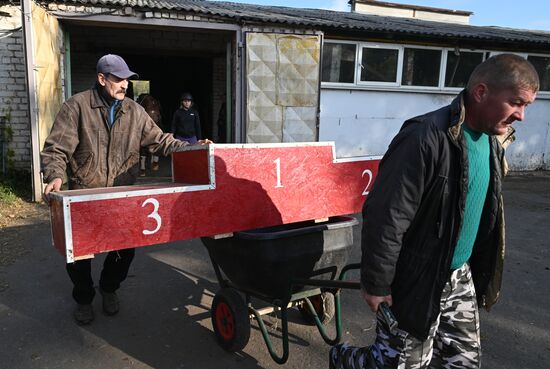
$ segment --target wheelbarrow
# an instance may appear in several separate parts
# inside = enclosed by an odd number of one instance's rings
[[[307,221],[234,233],[233,237],[217,239],[206,237],[201,239],[208,250],[217,279],[221,288],[215,295],[211,308],[212,325],[217,340],[221,347],[230,352],[239,351],[247,345],[250,335],[250,321],[252,317],[256,320],[272,359],[281,365],[288,360],[289,350],[288,327],[288,308],[297,307],[306,320],[316,325],[324,341],[330,345],[340,343],[342,332],[340,298],[340,288],[360,289],[359,283],[343,281],[348,270],[359,268],[359,264],[347,264],[351,254],[353,243],[353,226],[359,224],[355,218],[347,216],[336,216],[322,222]],[[278,355],[275,351],[261,315],[280,310],[282,354]],[[335,317],[336,336],[331,338],[327,334],[324,326]],[[257,309],[253,304],[253,298],[267,303],[267,307]]]

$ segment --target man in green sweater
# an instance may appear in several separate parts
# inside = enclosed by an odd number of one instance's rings
[[[489,308],[496,302],[500,289],[504,251],[504,222],[501,188],[505,167],[503,140],[511,140],[512,122],[523,120],[526,106],[533,102],[539,87],[538,75],[533,66],[524,58],[511,54],[501,54],[488,59],[474,69],[465,90],[448,106],[406,121],[381,161],[377,178],[363,208],[361,280],[363,298],[373,311],[378,312],[381,303],[388,303],[398,322],[398,329],[389,329],[379,313],[375,343],[368,348],[356,349],[343,344],[330,350],[332,368],[353,368],[369,359],[379,368],[480,368],[480,350],[478,306]]]

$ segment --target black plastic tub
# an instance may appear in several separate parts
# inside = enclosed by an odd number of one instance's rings
[[[308,221],[238,232],[229,238],[215,239],[207,237],[201,239],[207,248],[213,263],[217,264],[235,288],[272,299],[288,300],[291,294],[300,291],[304,287],[292,285],[293,280],[298,278],[336,279],[341,268],[347,264],[353,245],[353,226],[359,224],[355,218],[346,216],[337,216],[323,222]]]

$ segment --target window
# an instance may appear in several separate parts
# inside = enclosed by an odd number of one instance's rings
[[[323,49],[322,72],[322,81],[325,82],[348,83],[355,83],[354,74],[356,62],[356,44],[336,43],[325,43]]]
[[[399,54],[399,49],[388,49],[365,47],[362,50],[360,81],[377,82],[389,82],[396,83],[397,81],[398,58]]]
[[[150,81],[146,80],[131,80],[128,82],[130,82],[128,90],[127,95],[137,101],[138,97],[143,94],[149,94],[150,92]]]
[[[473,52],[453,51],[449,50],[447,53],[447,60],[445,78],[445,87],[454,87],[465,88],[469,78],[475,67],[483,61],[483,53],[477,52]]]
[[[413,48],[404,48],[404,55],[402,77],[402,85],[411,86],[423,86],[438,87],[439,81],[441,58],[441,50]]]
[[[539,76],[540,84],[540,91],[550,91],[550,56],[537,56],[529,55],[527,59],[532,63],[536,70]]]
[[[471,49],[447,48],[432,46],[393,43],[332,40],[325,40],[323,47],[321,76],[323,85],[332,88],[359,89],[404,90],[408,92],[415,91],[422,91],[448,93],[455,93],[457,89],[465,88],[472,73],[477,66],[489,57],[509,51]],[[542,95],[550,99],[550,55],[521,53],[514,53],[529,60],[534,66],[539,76]]]

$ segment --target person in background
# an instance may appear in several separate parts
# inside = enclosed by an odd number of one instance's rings
[[[193,98],[191,94],[185,91],[180,97],[181,104],[180,108],[174,113],[172,121],[172,131],[174,135],[178,140],[185,141],[192,144],[201,139],[201,126],[198,112],[192,108],[193,104]]]
[[[140,104],[160,129],[162,121],[162,111],[160,103],[156,98],[151,95],[147,93],[141,93],[135,101]],[[148,156],[147,148],[142,148],[140,158],[140,171],[139,176],[144,177],[146,174],[146,161]],[[150,154],[151,160],[151,171],[159,171],[159,156],[157,155]],[[129,84],[130,87],[133,84]]]
[[[511,54],[502,54],[489,58],[475,68],[464,91],[448,106],[406,121],[390,145],[380,164],[377,178],[363,206],[361,281],[363,298],[373,312],[378,312],[376,341],[367,350],[350,347],[346,344],[335,346],[330,353],[331,368],[358,368],[358,363],[374,362],[375,368],[479,368],[481,361],[480,332],[478,306],[490,309],[499,297],[504,260],[504,220],[501,187],[505,171],[504,146],[513,139],[511,123],[524,120],[526,107],[534,101],[539,88],[539,79],[535,69],[525,58]],[[399,325],[396,329],[389,329],[381,313],[381,302],[390,305]]]
[[[189,143],[174,139],[170,133],[164,134],[140,105],[126,97],[129,79],[138,76],[129,69],[122,57],[112,54],[102,56],[98,61],[96,68],[96,85],[90,89],[72,96],[62,106],[56,117],[51,131],[45,142],[41,155],[41,162],[43,178],[45,184],[44,197],[48,202],[51,193],[60,190],[66,173],[69,189],[80,189],[129,185],[135,183],[139,170],[140,149],[144,146],[149,152],[166,156],[173,152],[184,150]],[[103,297],[102,304],[103,311],[108,315],[118,314],[119,302],[116,292],[120,285],[126,278],[136,250],[132,248],[122,250],[109,252],[105,259],[99,282],[99,291]],[[94,284],[91,274],[91,259],[85,259],[66,264],[66,269],[73,284],[72,296],[77,303],[74,317],[79,324],[89,324],[95,319],[92,304],[95,294]],[[197,142],[202,145],[212,143],[207,140]]]

